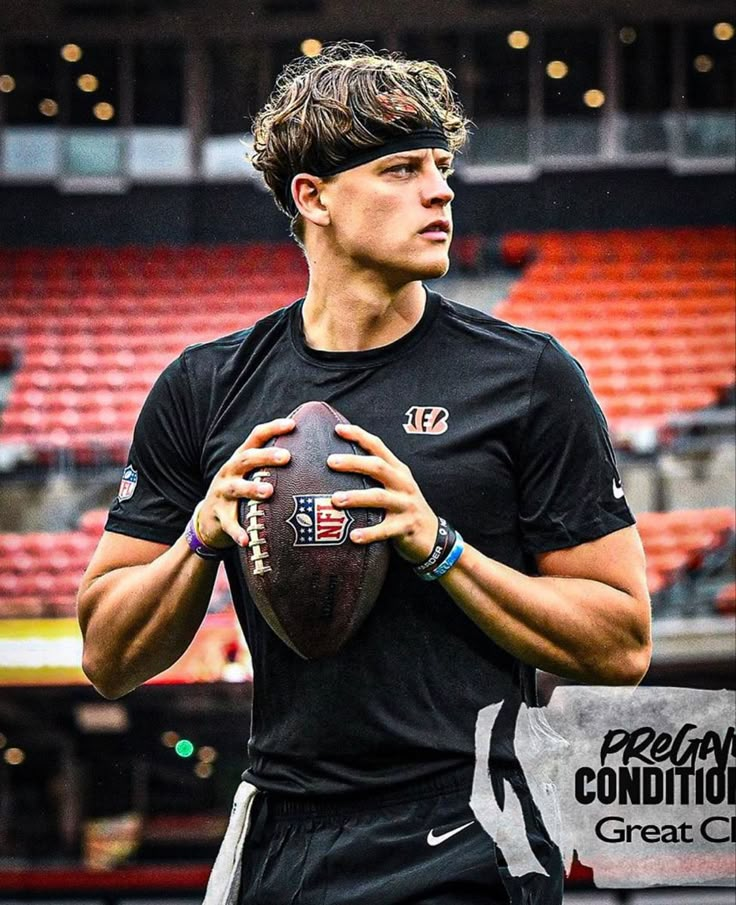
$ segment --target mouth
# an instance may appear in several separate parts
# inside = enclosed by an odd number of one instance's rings
[[[449,220],[444,219],[440,219],[430,223],[421,230],[419,234],[433,240],[439,241],[443,241],[449,238],[451,230],[451,225]]]

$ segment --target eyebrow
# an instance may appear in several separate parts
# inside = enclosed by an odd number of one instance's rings
[[[395,162],[399,160],[404,160],[412,162],[417,162],[426,159],[424,155],[420,156],[415,152],[404,151],[389,155],[382,159],[386,163],[390,161]],[[440,158],[439,163],[447,163],[452,164],[455,156],[448,152],[444,151],[444,149],[438,149],[448,156]]]

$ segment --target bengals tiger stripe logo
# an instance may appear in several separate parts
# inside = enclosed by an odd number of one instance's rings
[[[448,410],[442,407],[434,406],[413,406],[405,413],[407,420],[402,426],[407,434],[442,434],[448,429]]]

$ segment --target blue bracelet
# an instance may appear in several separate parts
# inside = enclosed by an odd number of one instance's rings
[[[443,576],[457,561],[461,555],[464,549],[464,542],[462,536],[456,532],[455,541],[453,546],[446,557],[431,571],[419,574],[420,578],[425,581],[435,580]]]

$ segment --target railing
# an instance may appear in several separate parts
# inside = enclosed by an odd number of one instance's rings
[[[736,155],[736,125],[734,113],[718,111],[686,111],[681,113],[592,115],[577,117],[518,118],[500,117],[477,123],[468,149],[458,161],[458,173],[468,182],[511,179],[532,179],[541,171],[611,166],[665,166],[676,172],[734,172]],[[0,181],[7,183],[55,182],[61,189],[101,189],[120,190],[132,183],[248,180],[258,177],[246,159],[250,144],[249,135],[204,136],[199,146],[185,128],[118,128],[90,129],[22,126],[0,130]]]

